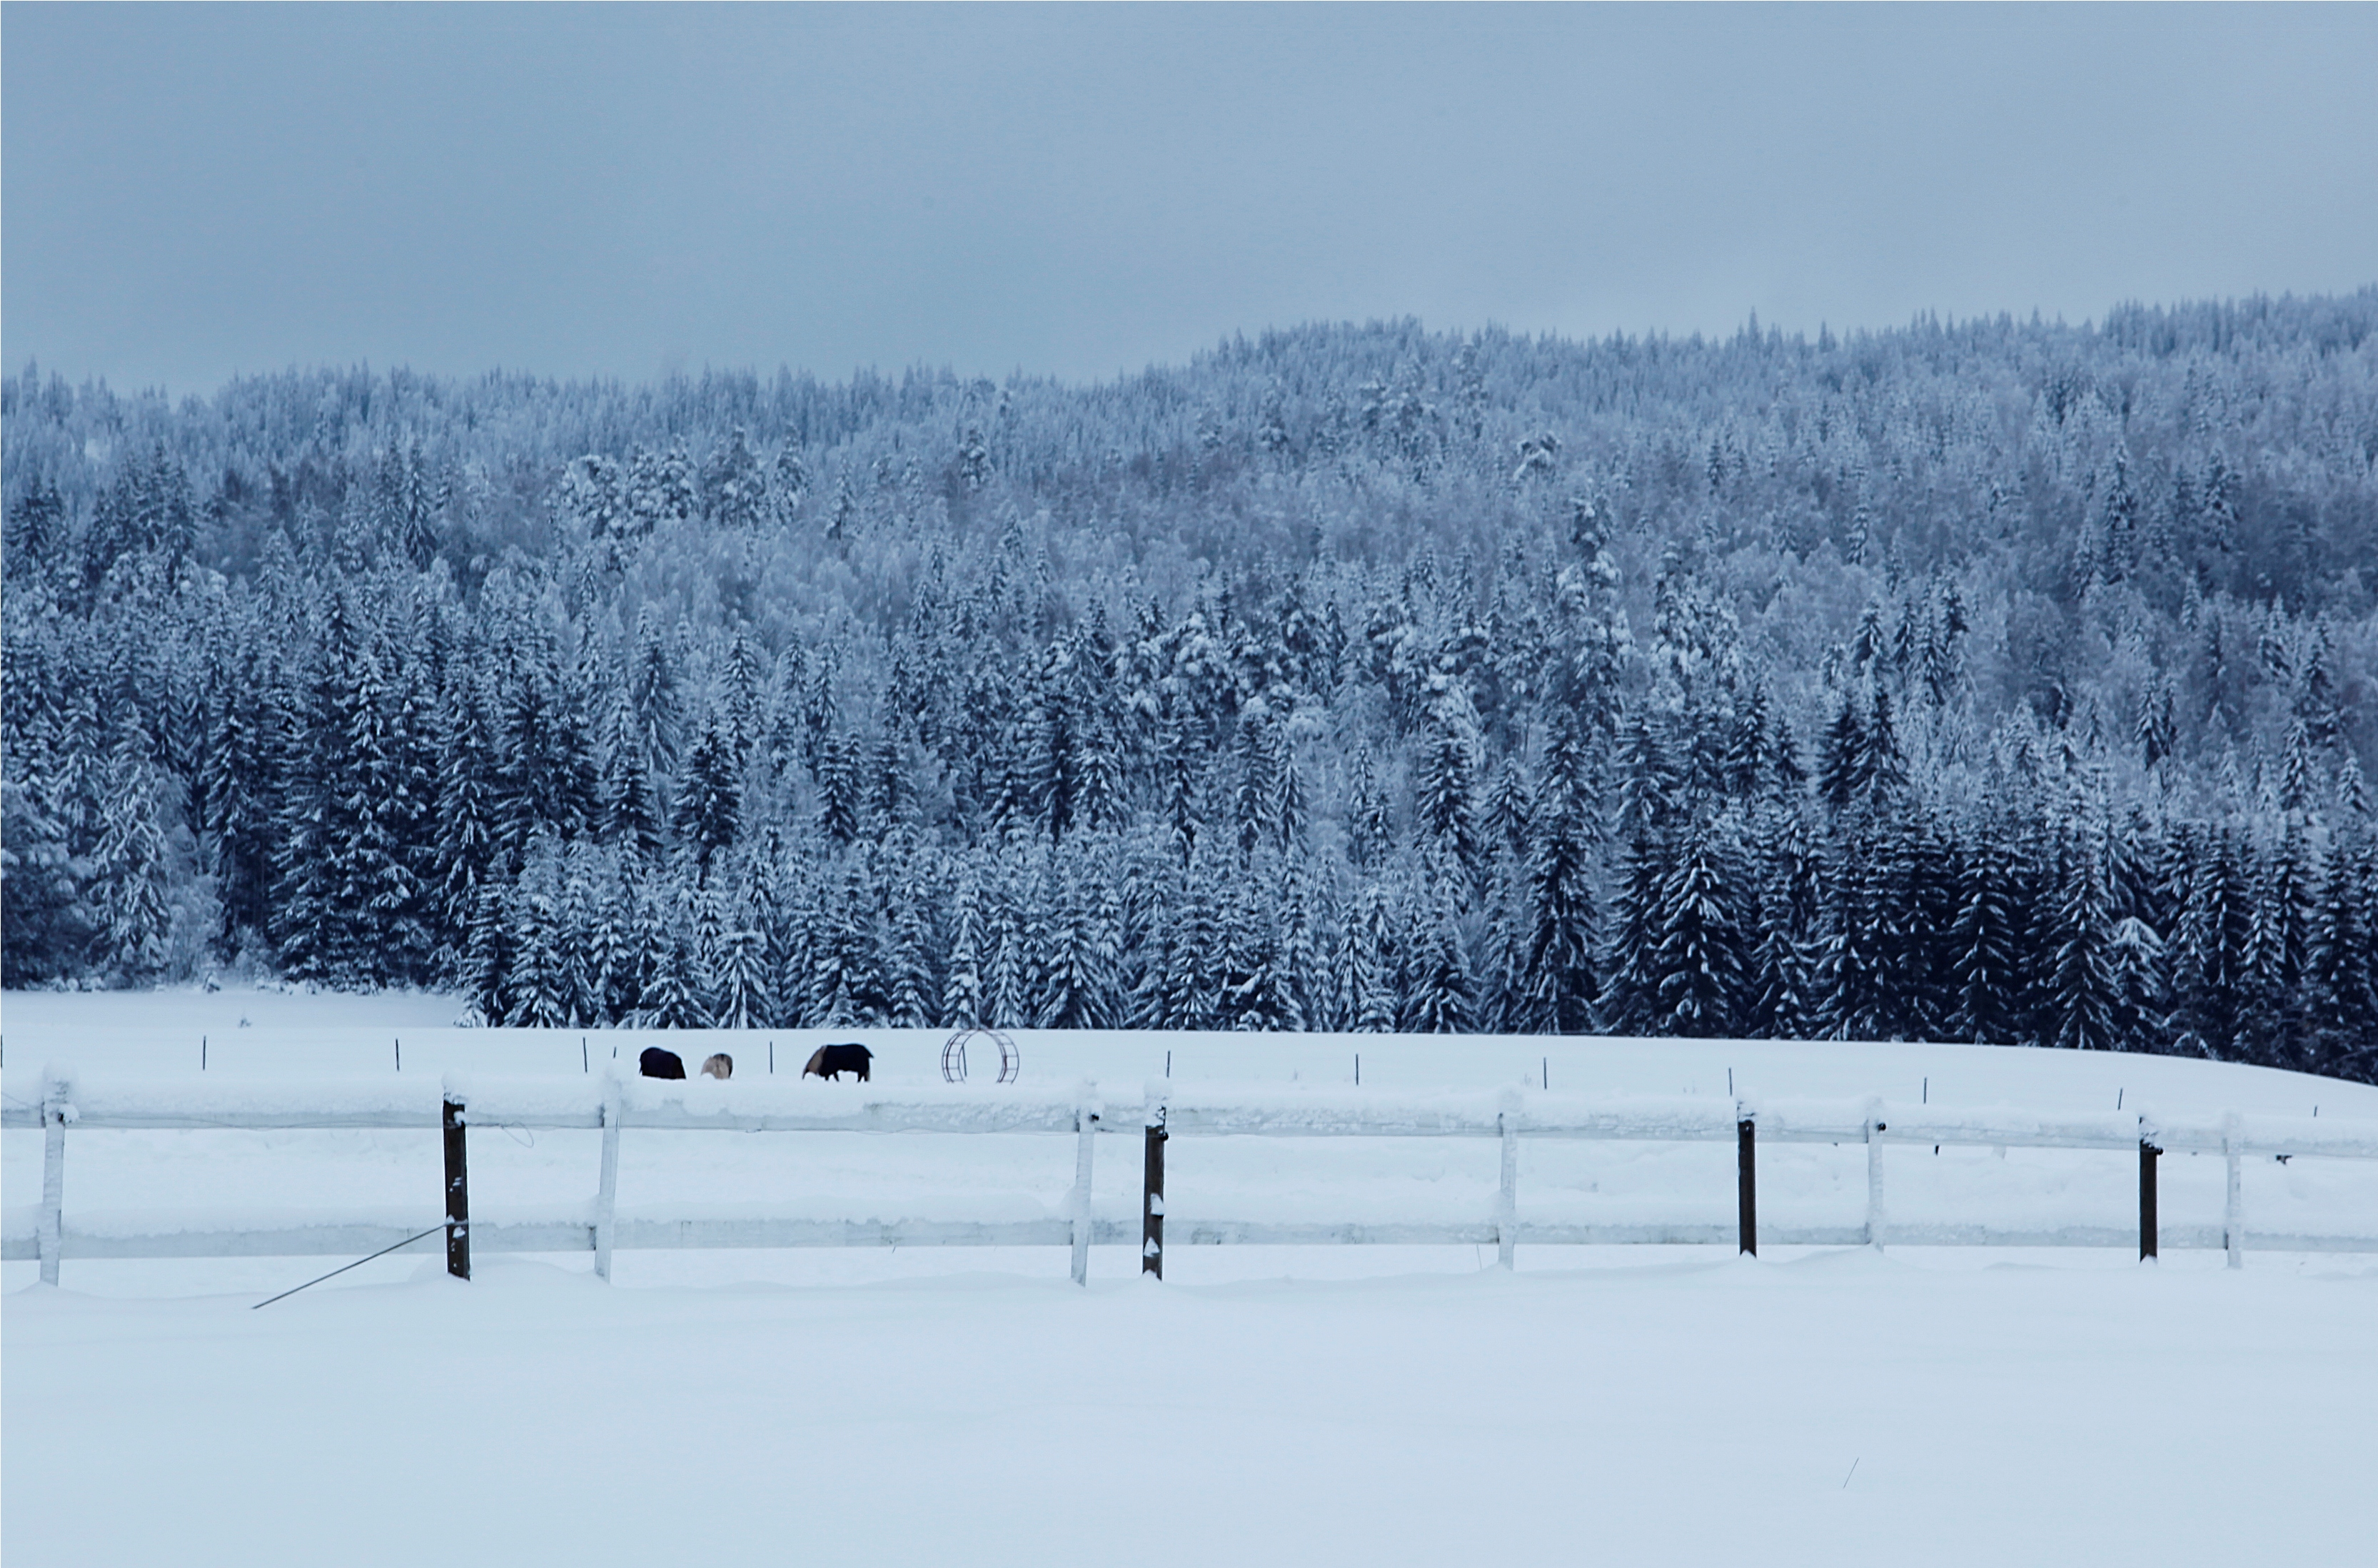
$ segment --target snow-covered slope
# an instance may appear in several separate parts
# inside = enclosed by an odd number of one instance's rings
[[[1070,1095],[1094,1079],[1116,1103],[1135,1106],[1151,1080],[1186,1095],[1236,1093],[1300,1102],[1351,1096],[1359,1056],[1363,1100],[1469,1099],[1523,1085],[1531,1104],[1655,1100],[1723,1128],[1737,1097],[1757,1105],[1872,1096],[1934,1118],[2145,1114],[2204,1122],[2225,1113],[2378,1126],[2378,1089],[2199,1060],[1903,1044],[1020,1032],[1021,1081],[966,1085],[988,1106]],[[231,1108],[252,1090],[319,1106],[414,1097],[430,1109],[445,1075],[529,1074],[505,1092],[591,1099],[596,1079],[657,1041],[695,1060],[724,1048],[740,1064],[734,1085],[694,1083],[696,1097],[833,1107],[859,1091],[797,1078],[819,1035],[452,1030],[446,999],[223,992],[9,996],[6,1092],[18,1104],[37,1098],[48,1063],[71,1064],[89,1083],[138,1084],[143,1100]],[[623,1143],[618,1213],[630,1221],[751,1219],[1004,1222],[1063,1217],[1075,1176],[1071,1140],[1048,1134],[736,1134],[632,1131]],[[77,1132],[70,1141],[67,1224],[94,1235],[367,1222],[415,1230],[442,1213],[437,1138],[406,1131],[263,1131]],[[1478,1224],[1494,1214],[1499,1155],[1486,1139],[1222,1137],[1176,1138],[1169,1190],[1178,1243],[1231,1222],[1268,1226]],[[2077,1229],[2117,1239],[2137,1233],[2134,1163],[2117,1151],[1959,1146],[1888,1151],[1889,1216],[1904,1236]],[[1521,1154],[1516,1214],[1521,1227],[1672,1227],[1717,1237],[1735,1218],[1734,1153],[1729,1143],[1529,1140]],[[596,1188],[598,1134],[510,1125],[489,1112],[472,1141],[474,1215],[483,1222],[580,1220]],[[2244,1175],[2249,1235],[2378,1237],[2378,1161],[2259,1159]],[[1774,1234],[1844,1233],[1866,1219],[1869,1180],[1863,1147],[1777,1143],[1760,1151],[1761,1218]],[[2174,1246],[2218,1244],[2225,1205],[2223,1161],[2179,1153],[2163,1162],[2162,1222]],[[939,1034],[856,1030],[878,1051],[873,1092],[943,1096]],[[1113,1139],[1094,1169],[1093,1211],[1120,1235],[1139,1215],[1138,1151]],[[38,1133],[0,1133],[10,1234],[29,1233],[41,1175]],[[76,1263],[80,1284],[209,1288],[216,1275]],[[753,1277],[800,1278],[815,1264],[754,1252],[739,1263]],[[1207,1266],[1193,1249],[1175,1275]],[[999,1262],[1043,1269],[1039,1256]]]
[[[1062,1248],[622,1253],[612,1288],[576,1257],[484,1257],[467,1287],[400,1254],[257,1312],[249,1304],[329,1265],[307,1258],[68,1263],[63,1290],[27,1288],[33,1264],[6,1264],[1,1543],[11,1568],[75,1563],[1027,1563],[1111,1554],[1150,1563],[1513,1561],[1872,1563],[2348,1562],[2367,1552],[2361,1430],[2378,1385],[2378,1260],[2261,1253],[2240,1274],[2202,1251],[2142,1267],[2122,1251],[1768,1250],[1521,1246],[1514,1275],[1493,1268],[1493,1247],[1176,1247],[1160,1287],[1120,1246],[1098,1248],[1087,1292],[1067,1283]],[[1063,1094],[1093,1076],[1133,1096],[1166,1065],[1183,1092],[1346,1099],[1360,1050],[1363,1089],[1401,1099],[1535,1083],[1538,1093],[1707,1102],[1843,1096],[2065,1115],[2150,1106],[2157,1114],[2378,1119],[2372,1089],[2202,1062],[1939,1046],[1026,1035],[1019,1095]],[[368,1097],[428,1074],[530,1072],[581,1085],[579,1037],[443,1029],[445,1000],[229,992],[6,999],[7,1095],[36,1095],[48,1059],[155,1095],[201,1091],[220,1103],[327,1079]],[[1066,1134],[629,1132],[622,1146],[622,1214],[1038,1215],[1064,1212],[1074,1143]],[[68,1215],[436,1214],[438,1140],[423,1131],[88,1131],[68,1137]],[[1207,1215],[1433,1219],[1492,1212],[1497,1153],[1484,1139],[1181,1137],[1170,1155],[1174,1224]],[[1892,1215],[2057,1226],[2133,1223],[2135,1161],[2107,1151],[1890,1149]],[[1524,1148],[1519,1215],[1726,1222],[1735,1198],[1727,1145],[1545,1143]],[[474,1215],[583,1205],[594,1188],[597,1134],[479,1125],[471,1144]],[[2246,1190],[2253,1223],[2378,1235],[2378,1167],[2300,1158],[2253,1163]],[[1762,1147],[1760,1208],[1773,1224],[1856,1222],[1867,1194],[1862,1148]],[[2219,1218],[2221,1160],[2166,1158],[2165,1224]],[[854,1031],[879,1049],[878,1090],[937,1086],[940,1037]],[[1137,1149],[1106,1141],[1094,1186],[1101,1217],[1137,1214]],[[39,1194],[40,1134],[0,1133],[7,1203]],[[676,1037],[681,1053],[732,1049],[741,1075],[765,1075],[766,1040]],[[634,1055],[642,1037],[587,1035],[589,1064]],[[776,1035],[779,1084],[814,1037]]]

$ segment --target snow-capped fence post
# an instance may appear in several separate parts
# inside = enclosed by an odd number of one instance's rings
[[[442,1121],[446,1196],[446,1233],[448,1271],[452,1276],[466,1280],[471,1276],[466,1165],[465,1161],[466,1122],[464,1108],[449,1092],[443,1100]]]
[[[616,1197],[621,1120],[621,1087],[616,1076],[607,1077],[601,1111],[603,1129],[594,1225],[595,1272],[598,1277],[610,1280],[615,1233]]]
[[[67,1085],[54,1073],[45,1082],[42,1110],[44,1142],[42,1192],[38,1238],[40,1282],[54,1286],[59,1280],[62,1235],[63,1176],[66,1123],[68,1116]]]
[[[1166,1107],[1162,1100],[1152,1100],[1148,1108],[1145,1134],[1142,1272],[1161,1280],[1163,1273],[1164,1172],[1166,1131]]]
[[[2243,1141],[2240,1119],[2233,1110],[2224,1116],[2222,1141],[2227,1169],[2224,1233],[2226,1268],[2242,1269],[2244,1233],[2242,1201],[2241,1144]]]
[[[1741,1108],[1737,1101],[1739,1254],[1756,1256],[1757,1251],[1755,1148],[1755,1116]]]
[[[1518,1168],[1518,1124],[1519,1119],[1513,1095],[1507,1095],[1504,1108],[1496,1116],[1500,1147],[1500,1182],[1496,1206],[1497,1265],[1506,1270],[1514,1269],[1517,1233],[1516,1215],[1516,1186]]]
[[[2162,1151],[2147,1135],[2149,1129],[2142,1117],[2139,1158],[2140,1257],[2142,1261],[2156,1259],[2158,1254],[2157,1198],[2156,1190],[2156,1160]]]
[[[1880,1250],[1885,1245],[1885,1212],[1882,1156],[1882,1136],[1887,1125],[1881,1119],[1880,1100],[1870,1100],[1867,1108],[1865,1131],[1868,1147],[1868,1204],[1866,1238],[1868,1244]]]
[[[1099,1117],[1094,1098],[1094,1085],[1085,1084],[1075,1113],[1077,1139],[1076,1173],[1071,1238],[1071,1276],[1076,1285],[1086,1285],[1092,1224],[1091,1186],[1094,1143]]]

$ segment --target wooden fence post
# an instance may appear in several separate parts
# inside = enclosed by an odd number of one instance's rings
[[[1088,1104],[1087,1093],[1076,1111],[1077,1147],[1075,1211],[1072,1231],[1071,1275],[1076,1285],[1086,1285],[1092,1221],[1091,1187],[1094,1143],[1099,1115]]]
[[[469,1240],[467,1181],[465,1151],[466,1131],[464,1107],[450,1097],[444,1099],[442,1118],[446,1190],[446,1234],[448,1271],[451,1276],[468,1280],[471,1273]]]
[[[1757,1252],[1756,1183],[1755,1169],[1755,1118],[1748,1113],[1738,1111],[1738,1194],[1740,1254],[1755,1256]]]
[[[1160,1104],[1152,1108],[1145,1130],[1144,1191],[1142,1271],[1161,1280],[1163,1272],[1164,1167],[1167,1133],[1165,1124],[1166,1107]]]
[[[66,1120],[65,1084],[54,1078],[45,1083],[42,1105],[42,1122],[44,1132],[44,1155],[42,1205],[39,1221],[38,1240],[41,1283],[54,1286],[58,1283],[62,1245],[63,1174]]]
[[[1512,1109],[1507,1108],[1498,1114],[1498,1129],[1501,1149],[1500,1184],[1496,1213],[1498,1249],[1498,1266],[1507,1270],[1515,1269],[1516,1227],[1516,1184],[1518,1162],[1518,1116]]]
[[[2142,1261],[2156,1259],[2158,1254],[2157,1199],[2156,1191],[2156,1160],[2162,1151],[2146,1137],[2142,1135],[2139,1147],[2140,1257]]]
[[[607,1079],[602,1108],[603,1131],[594,1227],[595,1270],[597,1276],[607,1281],[611,1278],[621,1115],[622,1089],[616,1076]]]
[[[2226,1268],[2242,1269],[2244,1233],[2242,1204],[2241,1158],[2243,1142],[2240,1118],[2235,1111],[2225,1114],[2223,1131],[2223,1147],[2227,1167],[2224,1238]]]
[[[1882,1157],[1883,1143],[1882,1136],[1887,1125],[1880,1118],[1880,1100],[1869,1103],[1866,1118],[1866,1136],[1868,1147],[1868,1189],[1867,1241],[1880,1251],[1885,1244],[1885,1202]]]

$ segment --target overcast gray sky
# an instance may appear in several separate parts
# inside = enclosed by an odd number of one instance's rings
[[[1919,310],[2095,316],[2121,300],[2352,289],[2378,276],[2378,7],[1877,8],[1362,7],[58,6],[7,3],[0,19],[0,354],[117,384],[205,391],[234,373],[323,363],[646,377],[666,368],[935,366],[1094,377],[1183,358],[1231,333],[1322,319],[1416,315],[1434,328],[1730,331],[1751,312],[1787,328],[1899,324]]]

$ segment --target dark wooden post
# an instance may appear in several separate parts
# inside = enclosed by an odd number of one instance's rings
[[[1162,1247],[1164,1213],[1164,1147],[1168,1135],[1164,1124],[1164,1109],[1159,1107],[1146,1129],[1145,1153],[1142,1272],[1162,1279]]]
[[[464,1107],[448,1098],[443,1105],[444,1167],[446,1184],[446,1236],[448,1270],[450,1275],[466,1280],[470,1278],[470,1261]]]
[[[2140,1143],[2140,1254],[2142,1261],[2156,1258],[2158,1253],[2157,1197],[2156,1189],[2156,1160],[2162,1151],[2144,1137]]]
[[[1757,1251],[1756,1183],[1755,1169],[1755,1120],[1747,1115],[1738,1119],[1738,1197],[1741,1253],[1755,1256]]]

